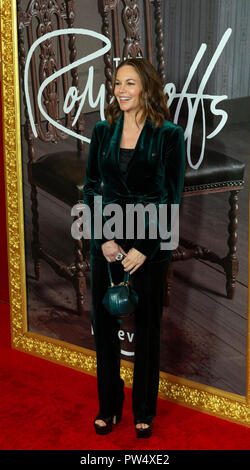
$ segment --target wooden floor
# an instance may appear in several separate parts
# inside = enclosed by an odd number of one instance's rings
[[[226,299],[225,276],[221,269],[215,265],[195,260],[174,262],[174,281],[170,306],[164,309],[162,332],[161,370],[182,377],[235,393],[245,395],[246,379],[246,344],[247,330],[248,254],[248,136],[247,125],[229,125],[214,139],[206,143],[212,148],[216,148],[246,163],[245,188],[240,192],[239,209],[238,247],[237,251],[240,264],[235,300]],[[73,288],[65,281],[57,276],[47,264],[42,262],[41,278],[39,282],[35,281],[30,251],[31,227],[30,193],[24,165],[24,188],[26,241],[27,292],[29,330],[94,350],[94,341],[91,329],[90,315],[91,301],[89,275],[87,279],[88,289],[86,295],[86,314],[80,317],[76,313],[75,294]],[[180,235],[196,241],[223,256],[227,253],[228,197],[227,193],[184,198],[181,209]],[[73,243],[70,230],[72,219],[70,212],[71,208],[43,192],[39,190],[39,201],[41,241],[51,255],[58,256],[70,263],[73,262]],[[120,334],[122,359],[133,361],[133,317],[122,323]],[[86,135],[90,138],[90,130],[98,118],[94,112],[86,117],[87,128]],[[70,148],[72,144],[70,140],[62,144],[64,149]],[[46,145],[42,144],[40,153],[47,152]],[[27,160],[24,144],[23,149],[23,159]]]

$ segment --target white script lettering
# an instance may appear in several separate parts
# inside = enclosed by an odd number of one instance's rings
[[[178,100],[174,118],[174,121],[177,125],[182,105],[186,98],[188,107],[188,118],[184,136],[187,141],[187,159],[191,168],[198,169],[201,164],[204,157],[205,144],[205,140],[213,138],[219,133],[226,123],[228,116],[225,111],[216,107],[222,101],[228,99],[227,95],[216,96],[214,95],[204,94],[204,90],[217,62],[223,51],[232,33],[232,29],[228,28],[223,35],[221,40],[216,49],[202,79],[197,93],[188,93],[188,87],[207,48],[207,46],[204,42],[197,53],[189,72],[181,92],[176,94],[176,86],[172,83],[167,83],[164,88],[164,93],[169,94],[169,99],[168,103],[170,108],[172,101],[177,98]],[[28,84],[28,77],[31,58],[36,48],[41,42],[56,36],[67,34],[79,34],[93,37],[100,40],[105,43],[104,47],[64,67],[45,79],[39,88],[37,99],[39,108],[42,115],[54,126],[66,133],[72,136],[89,143],[90,139],[72,130],[65,127],[51,118],[44,109],[42,105],[42,95],[44,90],[48,84],[66,72],[105,54],[111,49],[111,42],[107,37],[92,30],[77,28],[71,28],[52,31],[37,39],[32,45],[27,56],[24,75],[24,87],[27,106],[31,127],[35,137],[37,137],[37,133],[34,121],[30,100]],[[79,106],[73,124],[75,124],[84,105],[87,96],[88,94],[89,105],[95,109],[100,102],[100,118],[104,121],[105,93],[105,85],[101,84],[97,97],[94,101],[93,94],[94,72],[94,66],[89,66],[87,83],[84,90],[80,96],[76,87],[70,87],[66,96],[63,109],[66,114],[71,111],[78,100]],[[191,157],[191,146],[193,127],[199,104],[201,104],[202,116],[202,139],[201,152],[197,163],[193,164]],[[204,105],[204,100],[211,100],[210,110],[213,115],[221,117],[220,121],[215,130],[206,136],[206,121]],[[120,58],[114,58],[115,65],[119,63]]]

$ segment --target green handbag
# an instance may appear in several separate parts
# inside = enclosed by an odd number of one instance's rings
[[[138,296],[134,289],[131,286],[129,279],[130,274],[127,271],[124,275],[124,280],[118,284],[114,284],[112,279],[111,272],[110,263],[106,263],[108,264],[108,272],[111,285],[108,288],[104,296],[103,301],[104,305],[111,315],[117,318],[123,318],[133,313],[138,303]]]

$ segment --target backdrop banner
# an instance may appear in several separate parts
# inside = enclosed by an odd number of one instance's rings
[[[246,48],[250,33],[249,21],[250,7],[248,0],[199,0],[156,0],[136,1],[114,0],[92,1],[26,0],[9,2],[2,0],[3,105],[8,233],[10,300],[12,312],[12,341],[14,347],[92,374],[96,374],[95,347],[91,319],[90,268],[89,239],[84,231],[83,188],[91,134],[95,123],[105,119],[105,108],[112,98],[112,74],[122,59],[130,57],[144,57],[150,60],[158,71],[168,102],[172,121],[183,128],[186,148],[186,173],[179,214],[179,242],[174,251],[166,282],[161,338],[161,375],[159,395],[165,397],[209,412],[244,424],[248,423],[249,372],[247,368],[248,326],[249,160],[248,156],[250,99],[248,74],[250,58]],[[128,386],[132,384],[135,340],[133,315],[122,322],[118,333],[121,346],[122,373]],[[8,23],[8,35],[4,34]]]

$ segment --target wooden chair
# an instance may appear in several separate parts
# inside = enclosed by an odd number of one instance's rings
[[[174,251],[166,285],[165,305],[169,305],[169,297],[173,271],[173,262],[193,258],[205,260],[218,264],[224,269],[226,276],[226,289],[227,297],[232,299],[234,295],[239,265],[236,252],[237,232],[238,194],[244,185],[244,164],[218,151],[206,150],[203,161],[198,171],[187,166],[182,197],[190,197],[214,193],[229,192],[229,215],[228,234],[221,234],[225,241],[227,253],[223,258],[213,251],[199,245],[193,241],[181,239],[179,247]],[[111,79],[113,67],[113,59],[119,57],[147,57],[153,64],[153,48],[156,52],[156,66],[164,86],[166,83],[163,41],[163,22],[161,10],[162,0],[144,0],[143,5],[143,11],[141,11],[138,0],[99,0],[99,10],[102,17],[102,33],[112,40],[113,48],[104,56],[105,66],[107,101],[111,100]],[[139,32],[139,28],[142,21],[144,21],[146,42],[144,51]],[[124,30],[123,43],[123,48],[121,48],[121,40],[119,15],[121,15]],[[155,36],[153,37],[151,22],[153,16],[155,21]],[[192,154],[200,155],[200,147],[192,148]]]
[[[84,295],[86,288],[85,271],[89,269],[87,253],[88,249],[87,244],[83,244],[82,239],[74,241],[74,255],[75,261],[69,266],[47,253],[39,240],[39,217],[37,195],[37,187],[50,194],[72,207],[77,202],[82,199],[82,193],[87,156],[87,152],[83,152],[83,142],[78,139],[76,149],[68,151],[57,150],[57,143],[66,139],[68,134],[58,129],[46,121],[44,122],[37,104],[37,93],[42,82],[57,70],[74,61],[76,56],[76,37],[69,33],[67,46],[64,36],[48,39],[40,43],[31,59],[31,85],[30,90],[32,94],[36,128],[39,142],[51,143],[55,148],[54,152],[36,158],[36,145],[29,118],[26,101],[24,96],[25,124],[24,128],[28,149],[28,179],[31,186],[31,204],[33,229],[32,254],[34,262],[36,279],[39,280],[40,270],[40,260],[46,261],[54,270],[57,274],[70,281],[75,289],[77,298],[77,311],[81,314],[84,310]],[[22,2],[18,0],[19,50],[19,57],[22,80],[23,83],[27,52],[36,39],[55,29],[72,28],[75,15],[72,0],[65,1],[31,0],[25,12],[22,8]],[[70,86],[78,86],[78,75],[75,68],[52,82],[43,90],[43,106],[52,119],[63,124],[67,129],[73,129],[72,123],[77,109],[63,116],[61,106]],[[82,114],[78,120],[76,126],[77,132],[82,134],[84,127],[84,122]]]
[[[226,256],[220,256],[213,251],[205,247],[199,245],[192,241],[181,238],[179,248],[173,252],[173,261],[184,260],[192,258],[205,260],[220,265],[224,270],[226,277],[226,290],[227,298],[233,299],[236,286],[236,279],[239,268],[239,263],[236,252],[237,244],[238,211],[239,191],[243,189],[244,185],[244,172],[245,164],[220,152],[212,150],[206,150],[204,159],[201,165],[197,171],[187,166],[182,197],[188,197],[216,193],[229,192],[229,210],[225,208],[228,212],[228,233],[220,235],[224,238],[227,251]],[[192,150],[193,155],[200,155],[200,148],[194,147]]]

